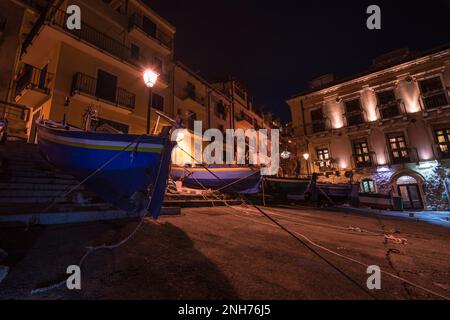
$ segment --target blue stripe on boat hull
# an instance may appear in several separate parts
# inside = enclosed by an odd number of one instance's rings
[[[145,136],[152,139],[156,143],[159,139],[159,145],[164,147],[164,152],[146,152],[122,151],[103,149],[95,149],[62,144],[45,138],[48,133],[60,137],[60,131],[64,132],[64,137],[70,137],[70,131],[48,129],[41,126],[39,130],[45,130],[45,134],[38,136],[38,146],[41,151],[53,165],[82,181],[102,166],[107,162],[114,158],[111,162],[85,182],[86,186],[106,201],[123,210],[136,212],[142,209],[143,200],[137,204],[129,199],[137,192],[147,193],[147,187],[151,185],[156,186],[151,203],[150,212],[155,218],[159,215],[164,195],[166,185],[172,145],[170,141],[166,139]],[[117,138],[123,135],[117,134],[112,135],[98,134],[99,138],[111,140],[108,136],[113,136],[116,141],[124,141]],[[139,136],[122,136],[127,143],[135,141]],[[94,141],[95,134],[88,133],[90,141]],[[159,180],[155,181],[161,164],[161,169]],[[76,132],[76,136],[80,136],[80,132]]]

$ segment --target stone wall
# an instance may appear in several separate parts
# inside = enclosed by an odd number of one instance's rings
[[[413,163],[401,165],[384,166],[380,166],[376,168],[367,168],[356,170],[350,178],[343,172],[338,175],[320,176],[318,182],[329,183],[341,183],[360,182],[365,179],[371,179],[376,182],[377,192],[383,194],[390,194],[397,195],[397,179],[403,176],[409,176],[414,177],[421,189],[424,205],[426,210],[450,210],[450,202],[448,194],[447,180],[450,180],[450,160],[442,160],[438,161],[430,161],[417,164]]]

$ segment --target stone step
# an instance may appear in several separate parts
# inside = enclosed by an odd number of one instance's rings
[[[79,183],[77,180],[52,177],[32,177],[10,176],[6,177],[4,176],[0,176],[0,182],[2,183],[15,184],[60,184],[64,185],[71,186],[75,185]]]
[[[25,191],[48,190],[59,190],[61,191],[68,190],[76,185],[76,183],[71,184],[63,183],[10,183],[0,182],[0,190],[20,190]],[[75,190],[80,191],[86,190],[82,185]]]

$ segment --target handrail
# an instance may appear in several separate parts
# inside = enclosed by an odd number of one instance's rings
[[[155,29],[155,34],[151,34],[145,31],[143,25],[143,15],[141,14],[135,13],[130,17],[129,22],[129,26],[130,30],[135,27],[139,29],[145,33],[148,36],[155,40],[161,45],[171,50],[173,49],[173,47],[172,38],[156,26]]]
[[[97,79],[88,75],[79,72],[74,75],[72,85],[72,89],[71,94],[73,95],[81,93],[100,99],[104,100],[108,102],[128,109],[135,109],[136,95],[130,92],[125,89],[120,87],[115,87],[115,92],[114,99],[109,99],[99,96],[96,90],[97,86]]]

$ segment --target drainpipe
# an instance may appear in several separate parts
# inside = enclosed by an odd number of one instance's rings
[[[209,88],[206,89],[207,105],[207,109],[208,125],[208,129],[212,128],[211,127],[211,94],[212,90]]]
[[[302,117],[302,121],[303,131],[306,147],[306,152],[309,153],[309,142],[306,136],[307,135],[306,126],[305,116],[304,103],[302,99],[300,102],[300,104]],[[313,171],[311,169],[309,166],[309,159],[304,161],[306,161],[307,174],[310,175],[308,174]],[[312,162],[311,156],[313,155],[310,155],[310,158]]]
[[[231,106],[232,112],[232,118],[231,116],[232,123],[231,123],[233,131],[235,128],[235,97],[234,99],[235,89],[234,91],[235,82],[233,79],[231,83],[232,85],[232,102]]]

